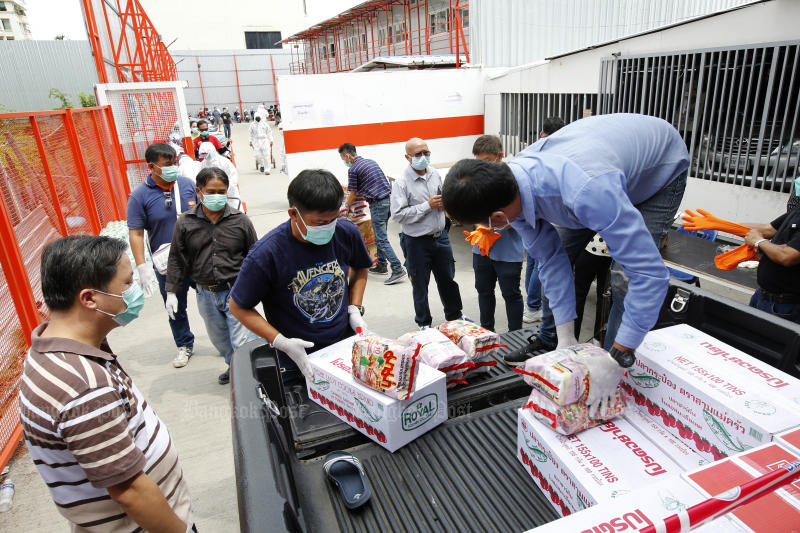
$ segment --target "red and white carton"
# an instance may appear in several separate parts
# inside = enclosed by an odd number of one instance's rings
[[[627,421],[643,434],[647,436],[654,444],[685,471],[692,470],[711,462],[700,455],[695,447],[689,445],[681,438],[673,435],[660,423],[636,407],[629,407],[623,416]]]
[[[629,370],[622,386],[640,409],[662,425],[669,432],[694,448],[710,462],[735,454],[771,441],[775,435],[800,426],[800,381],[688,325],[679,325],[649,332],[636,352],[637,361]]]
[[[800,454],[773,442],[721,460],[691,472],[684,473],[683,477],[706,497],[714,496],[732,488],[755,479],[788,463],[800,459]],[[800,480],[763,496],[733,511],[727,515],[746,532],[760,533],[795,532],[800,530]]]
[[[659,524],[667,517],[707,499],[702,493],[679,476],[674,476],[639,488],[633,493],[623,495],[608,502],[596,505],[529,531],[537,533],[580,533],[635,532],[647,526]],[[695,530],[699,533],[743,533],[742,529],[725,516]]]
[[[683,470],[645,436],[622,417],[570,436],[557,433],[534,418],[530,409],[519,409],[517,456],[537,484],[550,499],[556,511],[565,516],[600,503],[607,502],[658,481],[678,474]]]
[[[777,442],[788,449],[796,453],[800,454],[800,427],[780,434],[775,436],[775,442]]]
[[[314,374],[314,383],[307,382],[308,396],[343,421],[391,452],[396,450],[445,421],[448,415],[445,374],[426,365],[419,365],[414,394],[410,399],[401,401],[390,397],[359,382],[353,377],[351,367],[355,336],[308,355]]]

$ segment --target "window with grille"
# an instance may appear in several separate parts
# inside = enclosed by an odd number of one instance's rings
[[[800,144],[800,41],[765,45],[693,51],[672,54],[611,58],[602,62],[600,86],[600,113],[633,112],[657,116],[671,122],[681,133],[690,151],[691,165],[688,175],[703,179],[773,191],[790,192],[794,179],[799,176]]]
[[[559,117],[568,123],[597,112],[597,94],[574,93],[501,93],[501,116],[500,135],[507,153],[511,155],[515,154],[538,140],[545,119],[551,117]]]
[[[245,43],[247,49],[279,49],[283,47],[279,42],[281,39],[281,32],[259,31],[254,32],[246,31],[245,34]]]

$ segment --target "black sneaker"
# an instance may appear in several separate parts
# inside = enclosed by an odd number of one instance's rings
[[[388,268],[386,264],[376,264],[376,265],[369,269],[369,272],[374,274],[385,275],[389,272]]]
[[[384,282],[385,285],[391,285],[403,281],[406,277],[406,272],[402,269],[397,272],[393,272]]]
[[[218,383],[221,385],[226,385],[229,383],[230,379],[230,369],[227,369],[226,371],[218,376]]]
[[[546,345],[539,337],[534,335],[528,338],[529,344],[516,350],[511,351],[504,355],[503,359],[505,363],[511,366],[519,366],[524,365],[525,361],[532,357],[538,353],[551,351],[555,349],[555,345]]]

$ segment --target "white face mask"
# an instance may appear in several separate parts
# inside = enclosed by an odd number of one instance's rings
[[[511,225],[505,213],[503,213],[503,215],[506,219],[506,224],[499,228],[495,228],[492,224],[491,217],[489,218],[488,223],[488,227],[495,231],[500,231],[504,230],[509,227]]]

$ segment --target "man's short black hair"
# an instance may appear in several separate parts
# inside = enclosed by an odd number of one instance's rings
[[[338,211],[341,207],[344,197],[344,192],[341,184],[331,172],[323,169],[308,169],[302,171],[290,182],[287,195],[290,206],[294,206],[304,213],[309,212],[323,212]]]
[[[220,179],[228,188],[229,184],[229,178],[225,172],[221,168],[215,167],[207,167],[200,170],[196,176],[196,188],[201,189],[206,185],[208,181],[214,178]]]
[[[149,163],[157,163],[161,158],[172,159],[177,155],[176,151],[169,144],[163,143],[153,143],[145,150],[145,160]]]
[[[485,223],[492,213],[513,203],[518,191],[517,183],[508,165],[474,159],[463,159],[455,164],[448,172],[442,188],[442,198],[445,211],[453,220],[466,224]]]
[[[472,154],[475,156],[486,153],[495,155],[499,155],[503,151],[501,139],[495,135],[483,135],[478,137],[473,145]]]
[[[353,156],[357,155],[356,148],[352,143],[344,143],[338,148],[338,152],[341,156],[342,153],[346,153]]]
[[[202,119],[197,122],[198,127],[198,129],[200,125],[207,125],[209,121]]]
[[[105,291],[117,272],[117,263],[126,254],[127,244],[123,240],[105,236],[76,235],[62,238],[52,242],[46,246],[42,254],[40,270],[41,274],[41,285],[45,303],[53,311],[66,311],[72,307],[78,293],[86,287]]]
[[[542,132],[548,135],[554,133],[566,125],[564,121],[561,117],[553,116],[555,117],[549,117],[544,120],[542,128]]]

